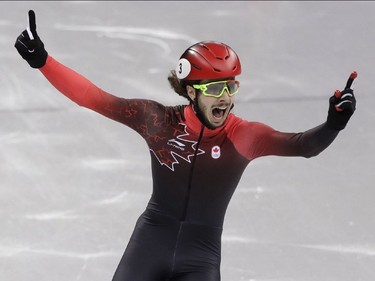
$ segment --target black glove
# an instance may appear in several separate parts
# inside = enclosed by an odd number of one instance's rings
[[[341,92],[337,90],[333,96],[329,100],[329,108],[327,120],[327,125],[331,128],[336,130],[340,130],[344,129],[347,123],[354,112],[356,108],[356,100],[352,89],[349,87],[342,91]]]
[[[30,10],[28,13],[29,24],[27,28],[21,34],[17,39],[15,43],[15,47],[19,53],[22,57],[24,59],[28,62],[31,67],[36,68],[40,68],[45,65],[48,55],[47,51],[45,50],[43,42],[40,39],[36,31],[36,27],[35,14],[33,10]]]

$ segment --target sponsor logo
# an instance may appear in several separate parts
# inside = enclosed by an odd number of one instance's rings
[[[177,139],[170,139],[167,143],[167,144],[176,148],[180,150],[184,151],[186,146],[185,144],[181,142],[176,140]]]

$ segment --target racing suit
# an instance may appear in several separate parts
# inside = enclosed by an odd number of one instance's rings
[[[223,126],[212,130],[204,127],[195,114],[191,105],[164,106],[156,101],[141,99],[127,99],[114,96],[104,91],[79,74],[49,56],[46,63],[40,70],[56,89],[76,103],[130,127],[144,138],[150,150],[153,182],[152,195],[145,210],[138,220],[126,250],[112,281],[220,281],[221,237],[224,217],[230,200],[247,165],[256,158],[269,155],[310,157],[319,154],[337,137],[338,131],[329,128],[326,123],[301,133],[286,133],[277,131],[262,123],[246,121],[231,113]]]

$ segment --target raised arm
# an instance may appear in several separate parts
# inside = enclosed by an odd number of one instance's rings
[[[300,133],[289,133],[277,131],[270,127],[261,123],[243,122],[238,126],[235,135],[237,148],[243,155],[249,159],[253,159],[258,157],[270,155],[283,156],[300,156],[309,158],[317,155],[327,148],[334,140],[341,130],[345,128],[349,120],[356,108],[356,100],[351,85],[357,75],[354,71],[349,78],[343,91],[337,90],[334,95],[330,97],[328,114],[326,122],[316,127]]]
[[[154,101],[138,99],[125,99],[110,94],[95,85],[82,75],[62,64],[50,56],[48,54],[36,31],[35,12],[29,11],[29,19],[28,26],[17,39],[15,43],[15,47],[19,53],[28,63],[31,67],[39,69],[41,72],[56,89],[73,101],[79,105],[93,110],[107,117],[122,123],[132,128],[142,135],[146,135],[144,128],[150,121],[152,114],[164,117],[164,107]]]
[[[114,102],[118,98],[107,93],[96,86],[87,79],[78,73],[60,63],[48,55],[43,43],[37,33],[36,28],[36,21],[34,11],[30,10],[28,14],[28,26],[18,37],[15,43],[15,46],[19,53],[28,63],[31,67],[39,69],[54,87],[70,99],[80,105],[101,112],[99,113],[105,114],[102,108],[106,107],[108,103]]]
[[[261,129],[262,132],[256,142],[257,151],[255,157],[270,155],[285,156],[299,156],[309,158],[318,155],[332,143],[339,133],[339,131],[328,126],[326,122],[320,125],[304,132],[296,133],[290,133],[280,132],[266,127]]]

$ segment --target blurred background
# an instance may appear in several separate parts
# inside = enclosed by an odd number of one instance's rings
[[[187,103],[170,89],[167,76],[187,47],[201,40],[217,40],[228,44],[239,54],[242,63],[241,89],[233,112],[245,119],[265,123],[281,131],[294,132],[304,131],[325,121],[328,109],[328,100],[335,90],[343,88],[350,73],[355,69],[359,74],[354,86],[357,99],[357,110],[346,128],[326,151],[312,159],[265,157],[250,163],[228,208],[223,234],[222,281],[375,281],[374,130],[374,96],[375,2],[368,1],[201,1],[60,1],[56,2],[32,1],[1,1],[0,6],[0,270],[0,279],[10,281],[36,280],[41,281],[98,281],[111,280],[139,215],[144,209],[151,194],[150,156],[145,142],[129,128],[73,103],[54,89],[38,70],[32,69],[17,53],[14,43],[27,24],[27,11],[32,8],[36,13],[37,31],[50,55],[77,71],[108,92],[121,97],[154,99],[166,105]]]

